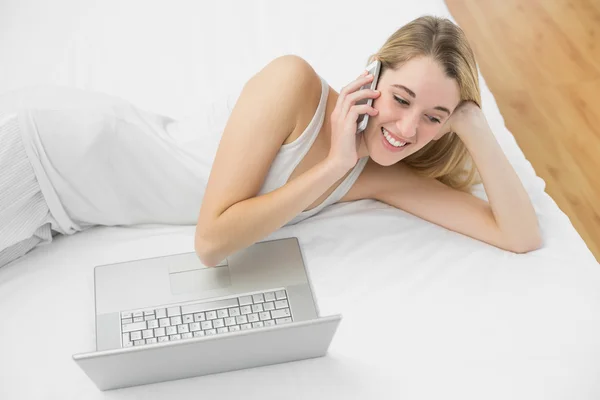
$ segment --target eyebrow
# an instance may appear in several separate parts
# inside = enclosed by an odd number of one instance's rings
[[[391,86],[401,89],[405,90],[411,97],[416,98],[416,94],[411,90],[405,86],[404,85],[396,84],[392,84]],[[446,112],[449,116],[451,113],[447,108],[441,106],[437,106],[433,109]]]

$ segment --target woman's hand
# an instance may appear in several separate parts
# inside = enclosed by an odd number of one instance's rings
[[[432,140],[438,140],[448,133],[453,132],[460,137],[463,135],[467,135],[481,130],[482,124],[487,124],[485,117],[481,109],[473,102],[469,101],[465,101],[458,106],[440,129],[439,134]]]
[[[369,83],[373,79],[373,75],[369,74],[365,71],[361,76],[346,86],[341,90],[334,109],[331,115],[331,145],[328,158],[337,165],[346,171],[354,167],[358,160],[358,149],[361,137],[356,134],[357,128],[357,120],[360,114],[367,114],[371,116],[377,115],[378,111],[366,104],[362,104],[356,105],[356,102],[365,99],[379,97],[380,91],[367,89],[359,90],[362,86]]]

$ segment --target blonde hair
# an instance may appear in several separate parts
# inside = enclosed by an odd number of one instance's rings
[[[481,107],[481,102],[477,67],[474,55],[462,30],[448,19],[431,16],[424,16],[414,20],[403,26],[391,35],[376,54],[371,55],[367,64],[377,59],[382,63],[381,73],[387,69],[395,70],[411,59],[421,56],[429,56],[439,63],[448,77],[455,79],[459,85],[461,102],[472,101]],[[455,133],[445,134],[440,140],[430,142],[417,152],[401,160],[412,168],[420,175],[432,177],[453,188],[468,192],[473,184],[480,183],[479,174],[465,145]]]

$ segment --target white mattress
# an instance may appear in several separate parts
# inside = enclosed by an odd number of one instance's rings
[[[344,317],[326,357],[303,361],[100,393],[72,360],[71,354],[94,350],[93,269],[95,265],[193,250],[193,226],[98,227],[72,236],[61,236],[0,270],[0,399],[203,398],[306,398],[511,399],[596,399],[600,397],[600,271],[594,258],[567,218],[544,191],[544,182],[538,178],[505,125],[490,91],[482,80],[484,111],[501,144],[531,196],[541,224],[545,248],[522,256],[510,253],[443,229],[379,202],[368,200],[334,205],[306,221],[280,229],[265,239],[295,236],[300,240],[322,314],[342,313]],[[293,53],[303,56],[337,90],[354,78],[388,35],[404,23],[423,14],[450,15],[442,0],[359,2],[299,1],[295,3],[268,1],[203,3],[192,1],[89,1],[63,0],[54,2],[11,0],[0,5],[0,89],[4,91],[34,84],[61,84],[118,95],[145,109],[181,120],[173,129],[185,142],[212,157],[232,98],[250,76],[277,55]]]

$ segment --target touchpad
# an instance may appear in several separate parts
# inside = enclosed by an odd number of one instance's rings
[[[174,294],[212,290],[227,287],[231,285],[229,265],[221,265],[223,266],[209,267],[201,266],[197,268],[188,270],[169,273],[171,292]]]

